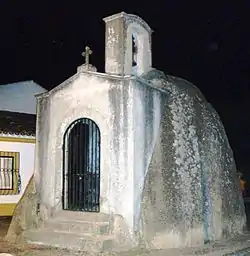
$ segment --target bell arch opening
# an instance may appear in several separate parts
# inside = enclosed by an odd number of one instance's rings
[[[93,120],[86,118],[80,118],[71,123],[64,134],[63,143],[63,181],[62,200],[63,210],[94,212],[99,212],[100,208],[100,151],[101,137],[99,128]]]

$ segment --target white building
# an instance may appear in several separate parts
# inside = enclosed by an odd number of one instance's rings
[[[36,101],[35,94],[47,91],[33,81],[24,81],[26,82],[21,82],[3,85],[0,85],[0,216],[11,216],[25,189],[28,182],[34,171],[35,138],[36,116]]]

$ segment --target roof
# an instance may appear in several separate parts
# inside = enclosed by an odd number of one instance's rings
[[[121,12],[116,14],[103,18],[104,22],[108,22],[112,20],[118,19],[122,17],[128,21],[131,20],[131,21],[139,23],[140,25],[150,33],[154,32],[153,31],[147,23],[147,22],[143,20],[143,19],[136,15],[132,14],[128,14],[124,12]]]
[[[1,86],[4,87],[11,86],[15,85],[22,86],[29,84],[35,84],[42,90],[47,91],[45,88],[38,84],[33,80],[23,80],[25,81],[20,81],[4,84],[0,84],[0,88]]]
[[[36,114],[36,99],[35,95],[44,92],[48,91],[33,81],[21,81],[23,82],[12,83],[10,84],[0,85],[0,110],[6,111],[19,112],[30,114]]]
[[[36,130],[36,115],[23,113],[4,111],[0,111],[0,133],[18,135],[31,136],[35,136]]]

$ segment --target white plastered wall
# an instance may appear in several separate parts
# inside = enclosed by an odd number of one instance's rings
[[[0,141],[0,151],[11,152],[19,152],[20,154],[20,165],[19,167],[21,179],[21,190],[20,194],[16,195],[0,195],[0,204],[3,203],[18,203],[34,171],[34,159],[35,147],[35,143],[12,142],[7,141],[7,142],[3,141]]]
[[[50,117],[47,121],[49,128],[49,132],[46,139],[48,142],[47,148],[39,148],[49,157],[37,162],[36,170],[42,171],[43,179],[39,181],[41,189],[41,203],[47,207],[56,211],[62,209],[62,150],[63,136],[68,126],[77,119],[84,117],[93,120],[99,127],[101,134],[101,182],[100,193],[101,195],[100,212],[109,214],[113,213],[123,216],[128,226],[132,229],[133,225],[133,204],[132,200],[133,196],[133,141],[131,116],[125,116],[123,109],[126,103],[128,115],[132,115],[132,98],[130,97],[130,101],[123,100],[123,96],[114,92],[114,98],[120,102],[116,104],[121,107],[121,113],[115,113],[115,106],[111,106],[109,92],[114,87],[119,91],[122,83],[118,80],[112,84],[108,79],[100,79],[95,76],[81,76],[66,87],[54,93],[50,102]],[[128,125],[128,130],[129,138],[126,137],[122,129],[124,120],[129,120]],[[120,142],[120,150],[117,150],[116,143],[113,143],[114,138]],[[123,141],[127,140],[127,150],[123,148]],[[114,119],[117,114],[119,115],[120,121],[116,123]],[[117,125],[118,134],[114,134],[114,125]],[[35,178],[39,178],[40,173],[38,173]],[[50,156],[47,152],[53,152]]]

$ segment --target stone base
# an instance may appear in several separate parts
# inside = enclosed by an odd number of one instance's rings
[[[46,221],[37,229],[30,229],[23,231],[20,242],[24,243],[33,244],[76,250],[79,250],[89,252],[101,252],[117,250],[122,250],[130,248],[127,243],[127,239],[116,233],[119,227],[117,227],[116,218],[106,214],[100,213],[74,212],[70,211],[59,211],[51,218]]]
[[[250,255],[250,234],[244,234],[230,240],[224,241],[220,241],[202,246],[203,247],[185,248],[166,249],[162,250],[158,249],[148,250],[139,249],[132,250],[119,254],[119,256],[173,256],[178,256],[182,255],[189,256],[197,255],[202,256],[200,255],[209,256],[245,256]]]
[[[250,255],[250,235],[246,234],[236,238],[234,240],[224,241],[219,242],[207,245],[197,248],[190,248],[158,250],[156,249],[152,250],[148,250],[137,248],[125,251],[113,251],[112,254],[114,256],[171,256],[178,256],[182,255],[189,256],[197,255],[202,256],[202,255],[211,256],[245,256]],[[34,254],[30,254],[33,256],[39,255],[44,256],[50,255],[59,256],[77,255],[81,256],[86,254],[87,255],[103,256],[112,255],[109,253],[100,253],[92,251],[87,251],[80,250],[82,251],[71,249],[72,250],[56,249],[46,249],[44,250],[40,250],[38,255],[38,251],[34,251]]]
[[[66,232],[61,232],[63,231],[57,232],[53,231],[50,229],[38,229],[40,230],[25,231],[23,235],[27,243],[32,244],[36,244],[54,247],[85,251],[88,252],[98,252],[109,251],[112,247],[113,249],[114,239],[112,236],[95,235],[85,234],[83,235],[74,233]]]

